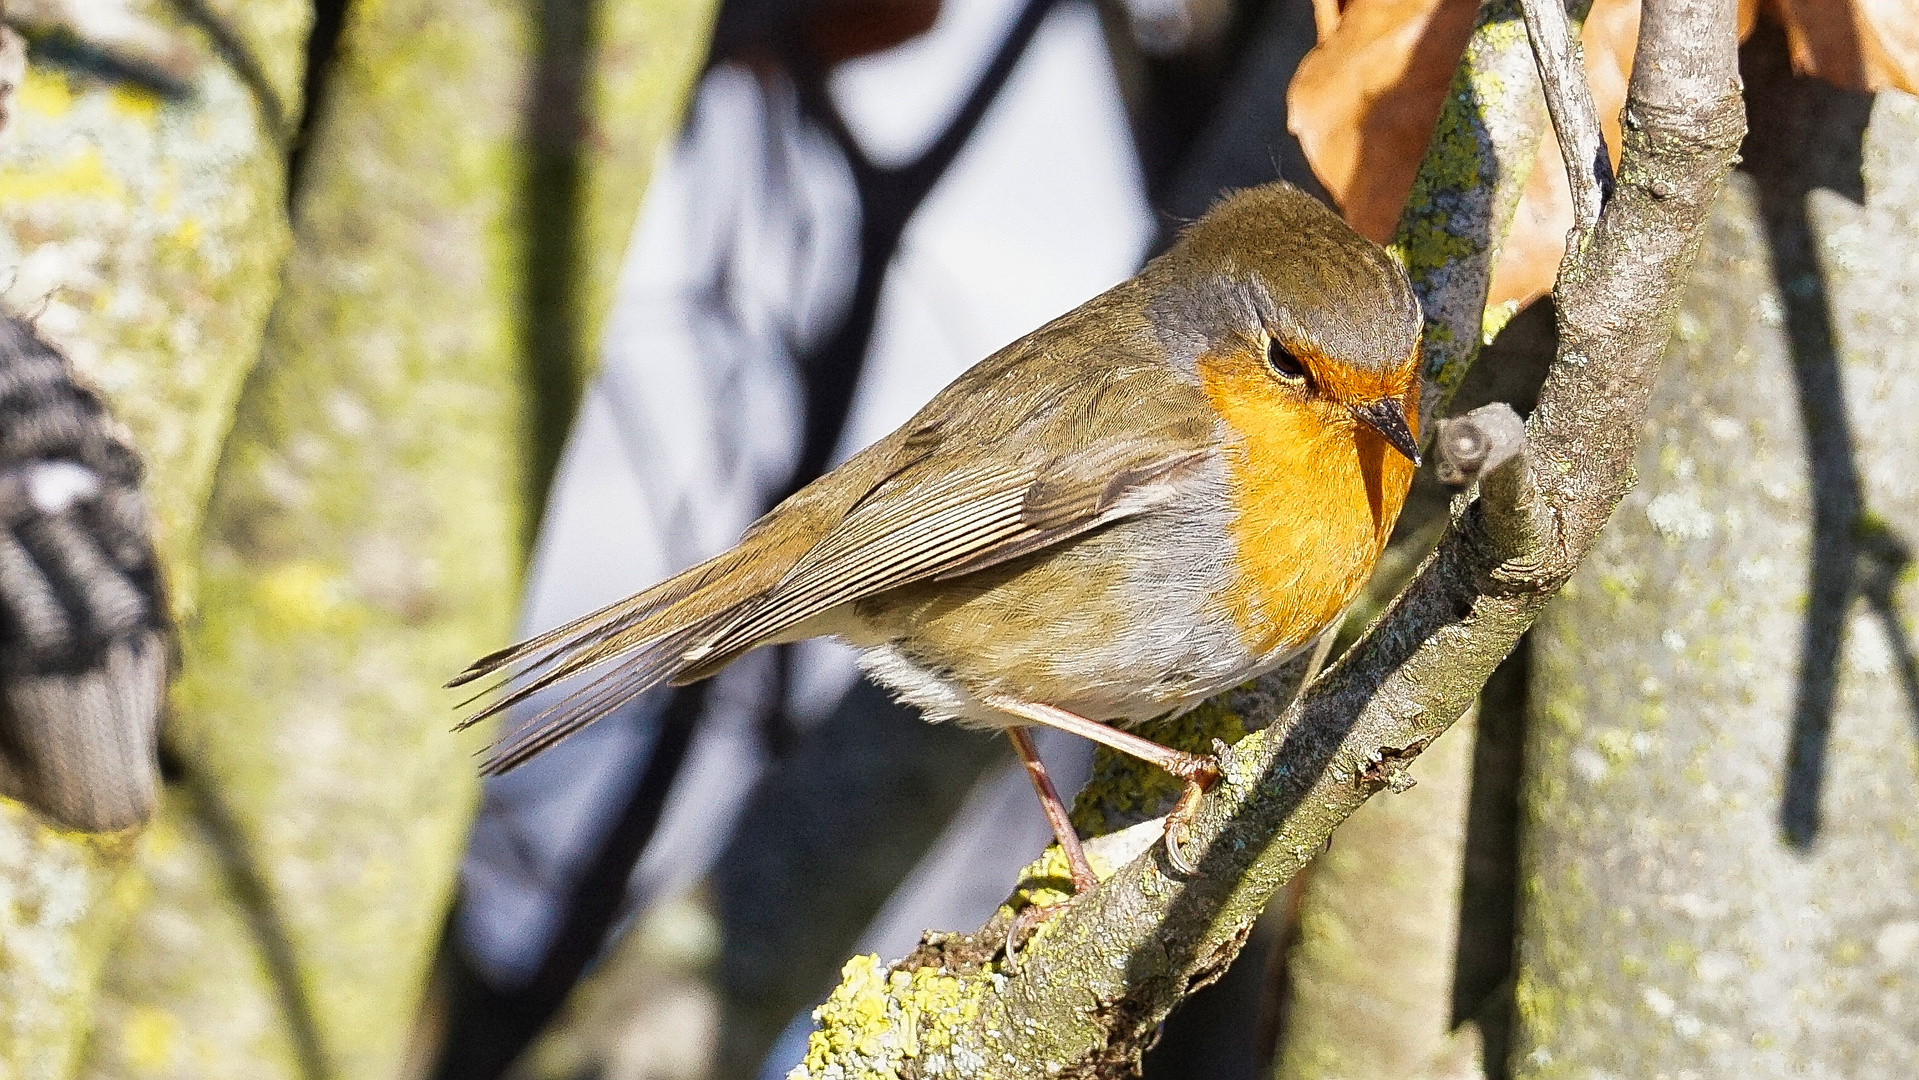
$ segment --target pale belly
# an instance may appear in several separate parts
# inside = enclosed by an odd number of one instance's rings
[[[1230,544],[1223,514],[1186,513],[1127,520],[1068,545],[959,580],[905,588],[865,600],[838,620],[837,632],[863,648],[862,664],[874,678],[931,719],[998,727],[1014,721],[984,702],[995,696],[1048,704],[1091,718],[1125,724],[1183,710],[1266,671],[1297,651],[1299,642],[1254,653],[1231,610]]]

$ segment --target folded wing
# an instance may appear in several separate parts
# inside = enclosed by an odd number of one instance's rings
[[[1197,391],[1159,362],[1096,364],[1069,393],[1036,376],[1017,345],[961,377],[909,424],[777,507],[753,527],[735,548],[629,599],[475,662],[454,684],[503,674],[485,693],[499,695],[467,723],[505,710],[556,684],[594,670],[600,675],[580,690],[544,710],[496,750],[482,768],[503,773],[658,684],[695,682],[808,619],[867,596],[925,580],[957,577],[1053,546],[1125,518],[1155,510],[1171,498],[1183,473],[1214,453],[1214,419]]]

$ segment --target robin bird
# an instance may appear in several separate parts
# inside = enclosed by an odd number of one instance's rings
[[[483,769],[503,773],[656,685],[696,682],[759,646],[835,634],[861,650],[865,671],[928,718],[1006,730],[1028,770],[1081,891],[1097,883],[1033,746],[1029,725],[1060,727],[1164,768],[1187,783],[1168,826],[1168,856],[1188,870],[1177,835],[1218,770],[1214,759],[1164,747],[1123,728],[1190,707],[1283,663],[1335,623],[1368,578],[1407,495],[1415,467],[1420,308],[1399,265],[1309,195],[1281,182],[1229,194],[1136,276],[989,356],[945,388],[904,425],[790,497],[748,528],[735,547],[639,594],[477,661],[450,685],[500,674],[475,722],[584,672],[598,675],[497,746]]]

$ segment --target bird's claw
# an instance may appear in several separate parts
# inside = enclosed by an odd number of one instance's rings
[[[1165,843],[1169,864],[1182,875],[1189,877],[1196,875],[1198,871],[1197,865],[1184,851],[1188,823],[1174,820],[1169,816],[1165,834]]]
[[[1218,757],[1195,757],[1189,767],[1179,773],[1186,782],[1185,789],[1166,818],[1165,841],[1169,864],[1181,874],[1189,877],[1197,874],[1198,866],[1185,850],[1188,834],[1197,815],[1202,797],[1219,778],[1221,771]]]
[[[1017,950],[1021,940],[1046,920],[1069,904],[1071,900],[1048,904],[1032,904],[1020,910],[1008,923],[1003,949],[1006,960],[1004,967],[1006,974],[1018,975]]]

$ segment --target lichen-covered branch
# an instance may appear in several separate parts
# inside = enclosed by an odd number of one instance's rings
[[[1544,535],[1516,545],[1514,531],[1487,529],[1489,491],[1464,506],[1416,578],[1354,647],[1265,730],[1249,735],[1224,755],[1222,780],[1201,809],[1186,848],[1199,854],[1197,874],[1179,875],[1157,844],[1047,922],[1021,951],[1016,975],[1006,973],[989,936],[934,941],[889,972],[852,965],[797,1076],[947,1075],[975,1077],[1094,1076],[1129,1071],[1172,1006],[1229,964],[1267,899],[1318,851],[1336,824],[1383,787],[1404,787],[1404,766],[1469,707],[1484,681],[1572,571],[1631,482],[1633,444],[1706,211],[1735,158],[1743,128],[1730,0],[1647,0],[1627,110],[1620,183],[1589,239],[1568,256],[1558,286],[1562,344],[1530,423],[1525,458],[1543,512]]]
[[[1486,298],[1500,249],[1530,175],[1546,125],[1537,71],[1517,0],[1485,0],[1450,86],[1431,140],[1389,246],[1406,267],[1427,319],[1423,340],[1425,380],[1421,401],[1421,432],[1428,432],[1460,383],[1482,344],[1496,334],[1515,309],[1486,310]],[[1572,17],[1582,20],[1591,0],[1577,0]]]

